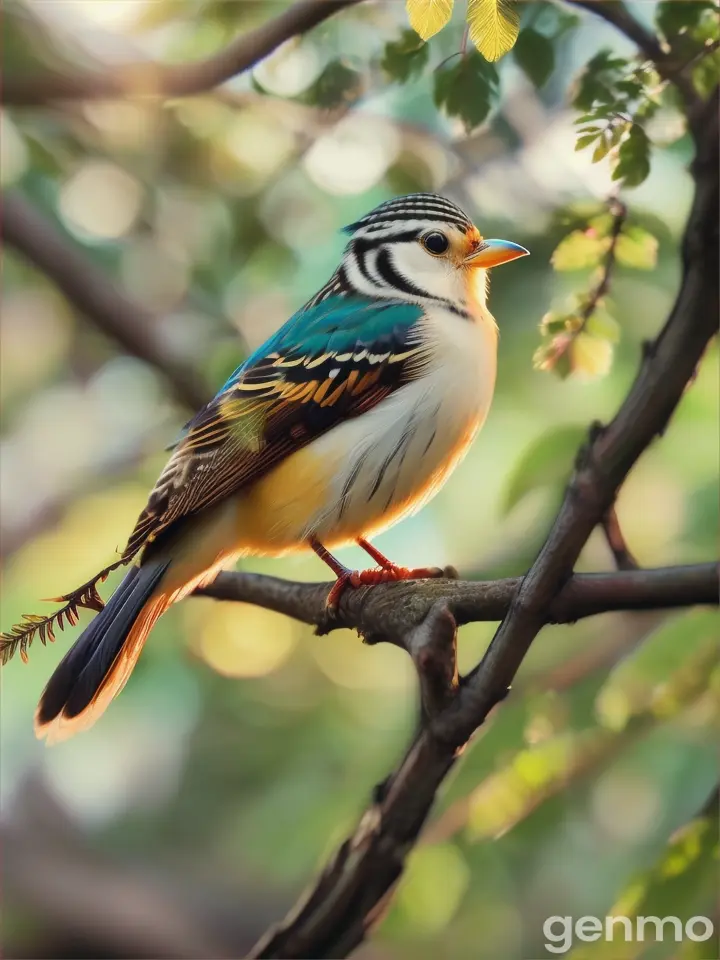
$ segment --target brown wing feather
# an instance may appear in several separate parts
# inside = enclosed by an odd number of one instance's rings
[[[365,348],[358,355],[346,350],[339,360],[334,353],[273,361],[271,356],[249,369],[244,377],[201,412],[173,454],[159,478],[127,544],[122,558],[129,559],[180,519],[216,504],[268,472],[273,466],[343,420],[364,413],[421,370],[428,349],[420,343],[409,349],[406,341],[397,349],[369,355]]]

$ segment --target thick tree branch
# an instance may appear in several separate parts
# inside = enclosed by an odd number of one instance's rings
[[[87,257],[64,238],[52,223],[15,191],[2,196],[2,241],[52,280],[71,303],[104,333],[123,347],[128,353],[145,361],[159,371],[168,382],[178,400],[194,409],[200,408],[209,398],[209,392],[191,366],[172,356],[156,334],[156,318],[138,304],[125,297]]]
[[[313,28],[337,12],[361,0],[301,0],[274,19],[238,37],[226,47],[206,59],[183,65],[164,65],[147,61],[73,73],[46,69],[42,73],[25,76],[4,76],[2,88],[2,102],[7,105],[22,106],[36,106],[59,100],[90,100],[147,96],[170,98],[194,95],[207,91],[250,69],[288,40]]]
[[[553,607],[581,580],[572,576],[575,562],[592,531],[613,504],[619,485],[655,436],[663,432],[717,327],[719,307],[717,265],[719,257],[717,210],[720,201],[717,110],[715,96],[696,125],[695,196],[683,243],[683,275],[680,291],[664,329],[646,351],[638,375],[618,413],[607,427],[596,426],[580,456],[557,518],[545,544],[527,576],[515,588],[507,614],[480,665],[463,681],[448,707],[429,720],[395,772],[377,790],[356,831],[338,850],[309,892],[285,920],[256,944],[251,957],[345,957],[363,938],[383,906],[402,871],[406,855],[419,834],[439,786],[470,736],[504,697],[532,641],[545,623],[558,616]],[[422,591],[451,590],[461,585],[432,581],[422,585]],[[649,576],[648,571],[628,571],[611,575],[622,579]],[[395,629],[390,610],[379,635]],[[363,614],[373,605],[370,591],[362,601]],[[403,608],[397,593],[393,609]],[[713,602],[717,589],[713,570]]]
[[[719,257],[717,209],[720,202],[718,182],[718,122],[716,97],[705,110],[706,116],[693,167],[696,191],[683,242],[683,277],[680,291],[667,322],[657,339],[647,347],[640,371],[617,415],[607,427],[594,426],[586,448],[579,453],[575,472],[551,532],[483,660],[469,680],[463,702],[455,716],[445,715],[437,735],[462,743],[505,692],[535,636],[546,621],[552,603],[572,574],[572,569],[591,532],[612,505],[620,485],[644,450],[664,431],[711,338],[717,331],[720,306],[717,264]]]
[[[412,651],[414,641],[406,638],[438,608],[445,608],[459,625],[481,621],[499,621],[507,614],[523,582],[521,577],[482,582],[441,579],[390,583],[346,591],[342,596],[337,616],[328,621],[324,603],[332,584],[292,582],[259,574],[223,572],[210,586],[196,590],[194,595],[254,604],[315,626],[321,634],[340,628],[355,628],[371,643],[388,640]],[[573,575],[549,607],[547,623],[569,623],[605,612],[665,609],[701,604],[717,604],[720,588],[718,565],[711,563],[684,566]]]

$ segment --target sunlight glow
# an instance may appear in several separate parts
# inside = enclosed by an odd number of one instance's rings
[[[261,62],[254,71],[254,76],[264,89],[279,97],[294,97],[306,89],[319,75],[321,68],[321,61],[314,46],[303,39],[296,38],[282,45],[271,55]]]
[[[292,623],[288,618],[252,605],[239,603],[218,604],[211,601],[194,600],[194,622],[198,623],[198,607],[201,603],[201,623],[198,642],[199,652],[208,665],[221,674],[232,677],[260,677],[272,673],[288,659],[296,644],[296,634]]]
[[[60,209],[63,217],[71,229],[102,239],[115,239],[128,233],[140,212],[143,196],[140,183],[117,166],[111,163],[91,161],[83,165],[63,186],[60,198]]]
[[[318,139],[307,153],[304,162],[307,173],[316,184],[331,194],[356,194],[369,189],[376,184],[396,158],[400,149],[400,138],[393,125],[379,118],[356,115],[340,122],[332,131]]]

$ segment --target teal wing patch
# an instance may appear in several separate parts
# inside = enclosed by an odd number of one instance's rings
[[[423,315],[421,307],[397,301],[372,301],[360,298],[334,297],[298,313],[236,371],[217,395],[187,426],[137,522],[123,556],[129,559],[143,546],[169,529],[176,521],[220,502],[269,471],[273,466],[347,418],[361,415],[408,381],[418,377],[428,359],[428,348],[417,322]]]

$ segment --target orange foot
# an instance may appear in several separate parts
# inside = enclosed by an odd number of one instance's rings
[[[372,569],[361,571],[353,571],[343,565],[318,541],[313,538],[310,543],[316,554],[333,570],[337,579],[326,599],[326,607],[331,613],[336,610],[344,590],[349,587],[355,589],[361,586],[412,579],[434,578],[443,572],[437,568],[419,568],[411,569],[399,566],[393,563],[365,539],[358,537],[357,542],[379,565],[382,569]]]

